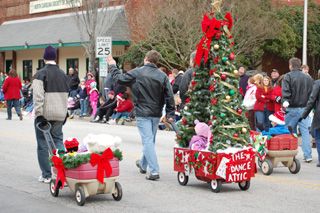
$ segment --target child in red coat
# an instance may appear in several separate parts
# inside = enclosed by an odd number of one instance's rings
[[[116,124],[116,121],[119,120],[118,123],[123,124],[124,119],[128,118],[128,117],[130,113],[133,109],[134,107],[132,102],[129,98],[128,94],[126,93],[124,93],[121,97],[120,93],[118,96],[117,94],[117,102],[118,100],[117,106],[115,110],[115,112],[112,116],[112,119],[107,123],[110,124]]]
[[[262,85],[259,85],[256,92],[256,102],[254,106],[255,116],[256,125],[257,131],[264,131],[262,130],[268,131],[271,125],[271,124],[268,118],[274,111],[274,106],[272,98],[272,94],[271,79],[267,76],[266,75],[263,79]]]
[[[274,102],[274,112],[282,111],[281,110],[281,104],[282,94],[282,90],[281,83],[284,76],[285,75],[281,75],[277,81],[276,82],[275,86],[272,91],[271,98]]]

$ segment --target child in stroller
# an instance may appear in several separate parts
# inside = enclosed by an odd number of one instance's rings
[[[80,109],[80,99],[76,96],[74,97],[69,97],[67,103],[68,111],[70,120],[71,119],[73,119],[75,114],[78,109]]]

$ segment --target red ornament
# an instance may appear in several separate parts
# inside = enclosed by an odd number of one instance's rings
[[[187,120],[184,116],[181,120],[181,122],[183,125],[187,125]]]
[[[215,36],[215,39],[218,40],[221,38],[222,33],[221,32],[217,32]]]
[[[236,44],[234,42],[231,42],[230,47],[232,47]]]
[[[196,76],[196,72],[193,72],[192,76],[193,75],[194,78]]]
[[[94,153],[92,153],[90,159],[90,163],[92,166],[96,166],[97,164],[97,177],[96,175],[97,180],[101,183],[104,183],[104,176],[109,177],[111,176],[112,172],[112,168],[110,162],[111,159],[113,159],[113,153],[111,149],[109,148],[108,147],[101,155]]]
[[[212,116],[212,120],[216,120],[218,118],[216,116]]]
[[[209,91],[212,92],[216,89],[215,88],[214,85],[210,85],[209,87]]]
[[[210,119],[207,124],[209,125],[207,126],[211,126],[212,125],[212,121]]]
[[[225,81],[227,79],[227,75],[225,74],[221,74],[221,80]]]
[[[218,64],[219,62],[219,56],[218,56],[214,58],[214,64]]]
[[[215,68],[213,69],[211,69],[209,73],[211,77],[217,70],[216,68]]]
[[[234,60],[235,59],[235,55],[233,51],[231,54],[230,52],[229,58],[230,60]]]
[[[197,83],[196,81],[192,80],[191,84],[193,88],[194,87],[195,87]]]
[[[238,138],[240,136],[236,133],[234,133],[233,137],[236,138]]]
[[[216,98],[212,98],[214,99],[211,99],[211,103],[212,105],[216,105],[218,101]]]
[[[243,111],[240,107],[237,111],[237,113],[241,115]]]
[[[185,102],[186,104],[190,102],[190,101],[191,100],[189,96],[188,98],[186,98]]]

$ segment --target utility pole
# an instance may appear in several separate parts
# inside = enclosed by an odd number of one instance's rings
[[[304,0],[304,17],[303,34],[303,51],[302,60],[302,64],[306,64],[307,66],[307,24],[308,8],[308,0]]]

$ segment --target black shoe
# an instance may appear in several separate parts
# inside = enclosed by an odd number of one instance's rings
[[[10,118],[6,118],[6,120],[13,120]]]
[[[142,168],[140,164],[140,160],[137,160],[136,163],[137,168],[138,167],[141,174],[146,174],[146,171],[143,169]]]
[[[146,176],[146,179],[149,180],[153,180],[154,181],[160,179],[160,178],[159,174],[154,174],[156,175],[150,174]]]
[[[315,165],[318,167],[320,167],[320,162]]]

